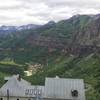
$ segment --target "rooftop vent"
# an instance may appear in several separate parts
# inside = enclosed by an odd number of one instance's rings
[[[72,90],[71,93],[73,97],[78,97],[78,91],[76,90]]]

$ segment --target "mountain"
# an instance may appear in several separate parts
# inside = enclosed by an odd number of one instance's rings
[[[56,23],[53,21],[51,21],[46,24],[41,26],[42,25],[34,25],[32,24],[20,26],[16,27],[18,26],[1,26],[0,29],[0,33],[4,34],[5,32],[5,34],[17,32],[25,33],[25,32],[29,34],[23,39],[26,39],[25,43],[26,42],[30,41],[28,40],[33,40],[30,42],[34,43],[34,35],[36,36],[35,39],[36,40],[41,39],[42,41],[42,38],[44,42],[48,40],[49,39],[51,44],[54,41],[58,42],[58,47],[60,42],[60,46],[61,44],[62,46],[61,48],[65,46],[65,45],[70,46],[68,45],[73,45],[77,46],[75,45],[86,46],[95,46],[93,45],[99,46],[100,44],[100,29],[99,31],[100,26],[99,21],[100,23],[100,16],[99,14],[97,15],[76,15],[72,17],[69,19],[60,21]],[[22,34],[20,35],[24,36]],[[16,35],[18,34],[14,34]]]
[[[36,39],[35,37],[35,41],[39,42],[39,38],[41,42],[37,44],[43,45],[44,43],[44,46],[54,47],[63,48],[61,49],[68,48],[81,49],[83,48],[84,50],[86,46],[87,50],[89,47],[91,50],[92,46],[94,50],[96,46],[97,47],[99,51],[100,43],[100,16],[99,14],[97,15],[76,15],[72,17],[69,19],[61,21],[55,24],[52,24],[51,27],[48,28],[43,26],[44,28],[44,30],[39,31],[39,29],[35,31],[35,32],[39,33],[39,35]],[[26,40],[33,40],[30,42],[34,44],[34,35],[33,38],[32,37],[32,34],[29,34],[29,37],[30,37],[32,38],[26,38],[28,39]],[[34,32],[32,33],[34,34]],[[48,45],[49,44],[51,45]]]
[[[90,52],[90,53],[95,51],[95,49],[99,51],[100,51],[100,35],[99,37],[100,33],[99,29],[100,27],[99,23],[100,19],[100,15],[75,15],[69,19],[60,21],[56,23],[52,21],[51,21],[44,25],[38,28],[39,29],[24,31],[20,32],[24,34],[19,34],[19,36],[18,37],[15,33],[14,37],[16,36],[17,41],[14,40],[16,39],[12,39],[12,42],[13,40],[15,44],[12,44],[16,46],[16,45],[21,43],[24,47],[23,48],[28,46],[33,47],[37,45],[39,46],[43,46],[48,48],[49,49],[60,49],[62,51],[69,52],[69,51],[75,54],[79,53],[84,54],[83,50],[84,51],[88,53]],[[12,45],[9,40],[9,43],[10,45],[6,47],[6,48]],[[7,41],[6,46],[8,43]],[[23,41],[25,42],[20,42]]]
[[[0,27],[0,36],[4,36],[15,32],[20,32],[20,31],[33,29],[33,30],[38,28],[42,25],[29,24],[28,25],[16,26],[6,26],[4,25]]]
[[[17,30],[24,30],[35,29],[39,28],[41,25],[29,24],[27,25],[26,25],[15,27]]]
[[[45,77],[55,77],[57,74],[59,77],[74,78],[81,78],[85,80],[86,96],[87,100],[100,100],[100,66],[100,16],[99,14],[97,15],[76,15],[68,19],[64,20],[62,20],[56,23],[53,21],[51,21],[44,25],[34,28],[30,28],[31,24],[28,28],[28,26],[24,26],[20,28],[16,29],[22,31],[17,31],[7,35],[7,37],[3,38],[0,39],[0,82],[1,86],[4,83],[3,78],[6,75],[10,75],[18,73],[22,75],[22,77],[32,82],[32,84],[39,84],[43,85]],[[24,75],[24,71],[28,70],[32,69],[32,76],[28,76],[28,77]],[[15,28],[9,28],[12,30]]]

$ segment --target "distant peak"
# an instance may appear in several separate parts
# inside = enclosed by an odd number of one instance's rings
[[[46,24],[52,25],[55,24],[55,21],[50,21]]]

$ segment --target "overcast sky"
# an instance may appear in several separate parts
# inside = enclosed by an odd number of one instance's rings
[[[51,20],[58,21],[64,19],[66,19],[72,16],[72,15],[79,14],[96,14],[100,12],[100,0],[0,0],[0,25],[20,25],[32,23],[33,24],[42,24],[46,23]]]

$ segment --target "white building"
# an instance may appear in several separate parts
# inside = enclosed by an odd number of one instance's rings
[[[0,100],[43,100],[41,99],[50,100],[85,100],[85,94],[84,83],[82,79],[72,79],[56,78],[58,77],[54,78],[46,78],[45,83],[45,85],[43,86],[33,86],[28,82],[22,79],[17,75],[16,75],[9,78],[5,78],[9,80],[1,87],[0,92]]]

